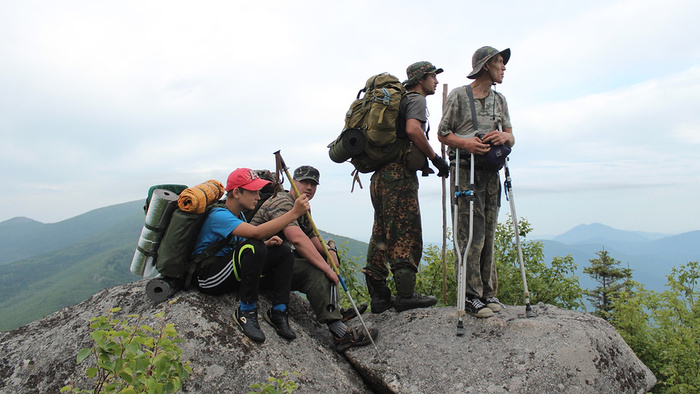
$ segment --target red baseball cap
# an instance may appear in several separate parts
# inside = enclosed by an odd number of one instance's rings
[[[231,173],[228,178],[226,190],[227,192],[237,188],[241,188],[252,191],[257,191],[261,189],[272,182],[260,178],[255,171],[248,168],[238,168]]]

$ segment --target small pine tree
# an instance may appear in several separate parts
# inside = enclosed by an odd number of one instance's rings
[[[619,291],[630,287],[632,276],[632,270],[629,268],[624,268],[620,267],[620,262],[609,255],[604,248],[600,251],[596,252],[599,258],[590,259],[591,266],[584,268],[582,272],[589,275],[600,284],[592,290],[585,290],[584,294],[591,303],[594,309],[593,314],[606,320],[610,319],[613,312],[613,300]]]

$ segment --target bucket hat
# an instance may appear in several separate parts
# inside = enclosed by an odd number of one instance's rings
[[[482,69],[485,64],[491,59],[497,55],[500,54],[503,58],[504,65],[508,63],[511,53],[509,48],[504,49],[506,50],[501,51],[489,46],[485,46],[480,48],[473,54],[472,61],[473,71],[466,77],[470,79],[475,79],[477,75]]]
[[[403,82],[403,85],[407,86],[411,86],[416,85],[421,78],[426,74],[433,73],[438,74],[444,71],[442,68],[437,68],[431,63],[427,61],[422,61],[411,64],[406,71],[408,79]]]

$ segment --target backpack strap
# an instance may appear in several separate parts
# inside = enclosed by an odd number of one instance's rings
[[[471,89],[471,85],[467,85],[466,88],[467,93],[469,100],[472,118],[472,121],[474,130],[478,132],[478,121],[476,115],[476,111],[474,101],[475,101],[472,88]]]
[[[471,85],[466,85],[465,88],[468,97],[470,108],[473,126],[474,131],[478,133],[478,122],[477,115],[475,107],[475,101]],[[455,165],[463,165],[464,162],[468,163],[468,160],[464,158],[460,158],[460,163],[455,163]],[[469,157],[469,152],[465,150],[460,150],[460,155],[465,153],[465,157]],[[451,161],[455,160],[455,157],[451,152],[450,157]]]
[[[203,252],[193,257],[190,261],[189,267],[184,284],[184,289],[188,289],[190,285],[195,272],[200,269],[212,263],[214,261],[209,259],[214,256],[229,243],[230,239],[227,237],[209,245]]]
[[[353,176],[353,180],[351,188],[351,194],[354,190],[355,183],[357,183],[361,189],[363,188],[361,182],[359,175],[359,171],[356,169],[354,169],[351,174]]]

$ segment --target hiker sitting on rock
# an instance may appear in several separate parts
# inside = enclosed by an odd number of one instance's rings
[[[259,178],[255,172],[247,168],[238,168],[230,174],[227,181],[225,207],[213,208],[203,223],[195,244],[193,255],[200,254],[211,244],[227,238],[231,241],[213,256],[203,261],[199,270],[195,273],[199,290],[204,293],[219,295],[237,290],[241,301],[234,314],[234,320],[247,337],[257,342],[264,342],[265,336],[259,326],[257,316],[257,303],[259,287],[272,290],[271,301],[273,305],[265,314],[265,318],[276,330],[279,335],[290,340],[297,337],[289,326],[287,306],[289,298],[294,257],[289,247],[283,244],[281,239],[273,235],[306,212],[309,208],[307,195],[300,196],[287,213],[260,226],[254,226],[248,223],[242,211],[246,209],[253,209],[260,198],[259,190],[270,182]]]
[[[360,346],[369,344],[371,340],[362,329],[354,328],[349,328],[343,323],[344,317],[339,308],[332,308],[328,310],[330,292],[333,285],[337,285],[339,281],[336,274],[324,257],[325,251],[308,218],[304,215],[291,222],[280,231],[278,235],[288,244],[294,247],[295,257],[291,289],[305,294],[319,322],[326,323],[334,339],[336,349],[341,352],[353,346]],[[252,225],[264,225],[286,215],[294,208],[294,197],[289,192],[283,191],[264,202],[251,221]],[[309,200],[313,198],[319,185],[320,175],[318,170],[310,166],[301,166],[295,170],[292,180],[302,196],[306,196]],[[329,250],[331,256],[338,265],[337,250],[333,246]],[[373,339],[377,334],[376,329],[369,329]],[[354,313],[345,316],[346,318],[354,317]]]

